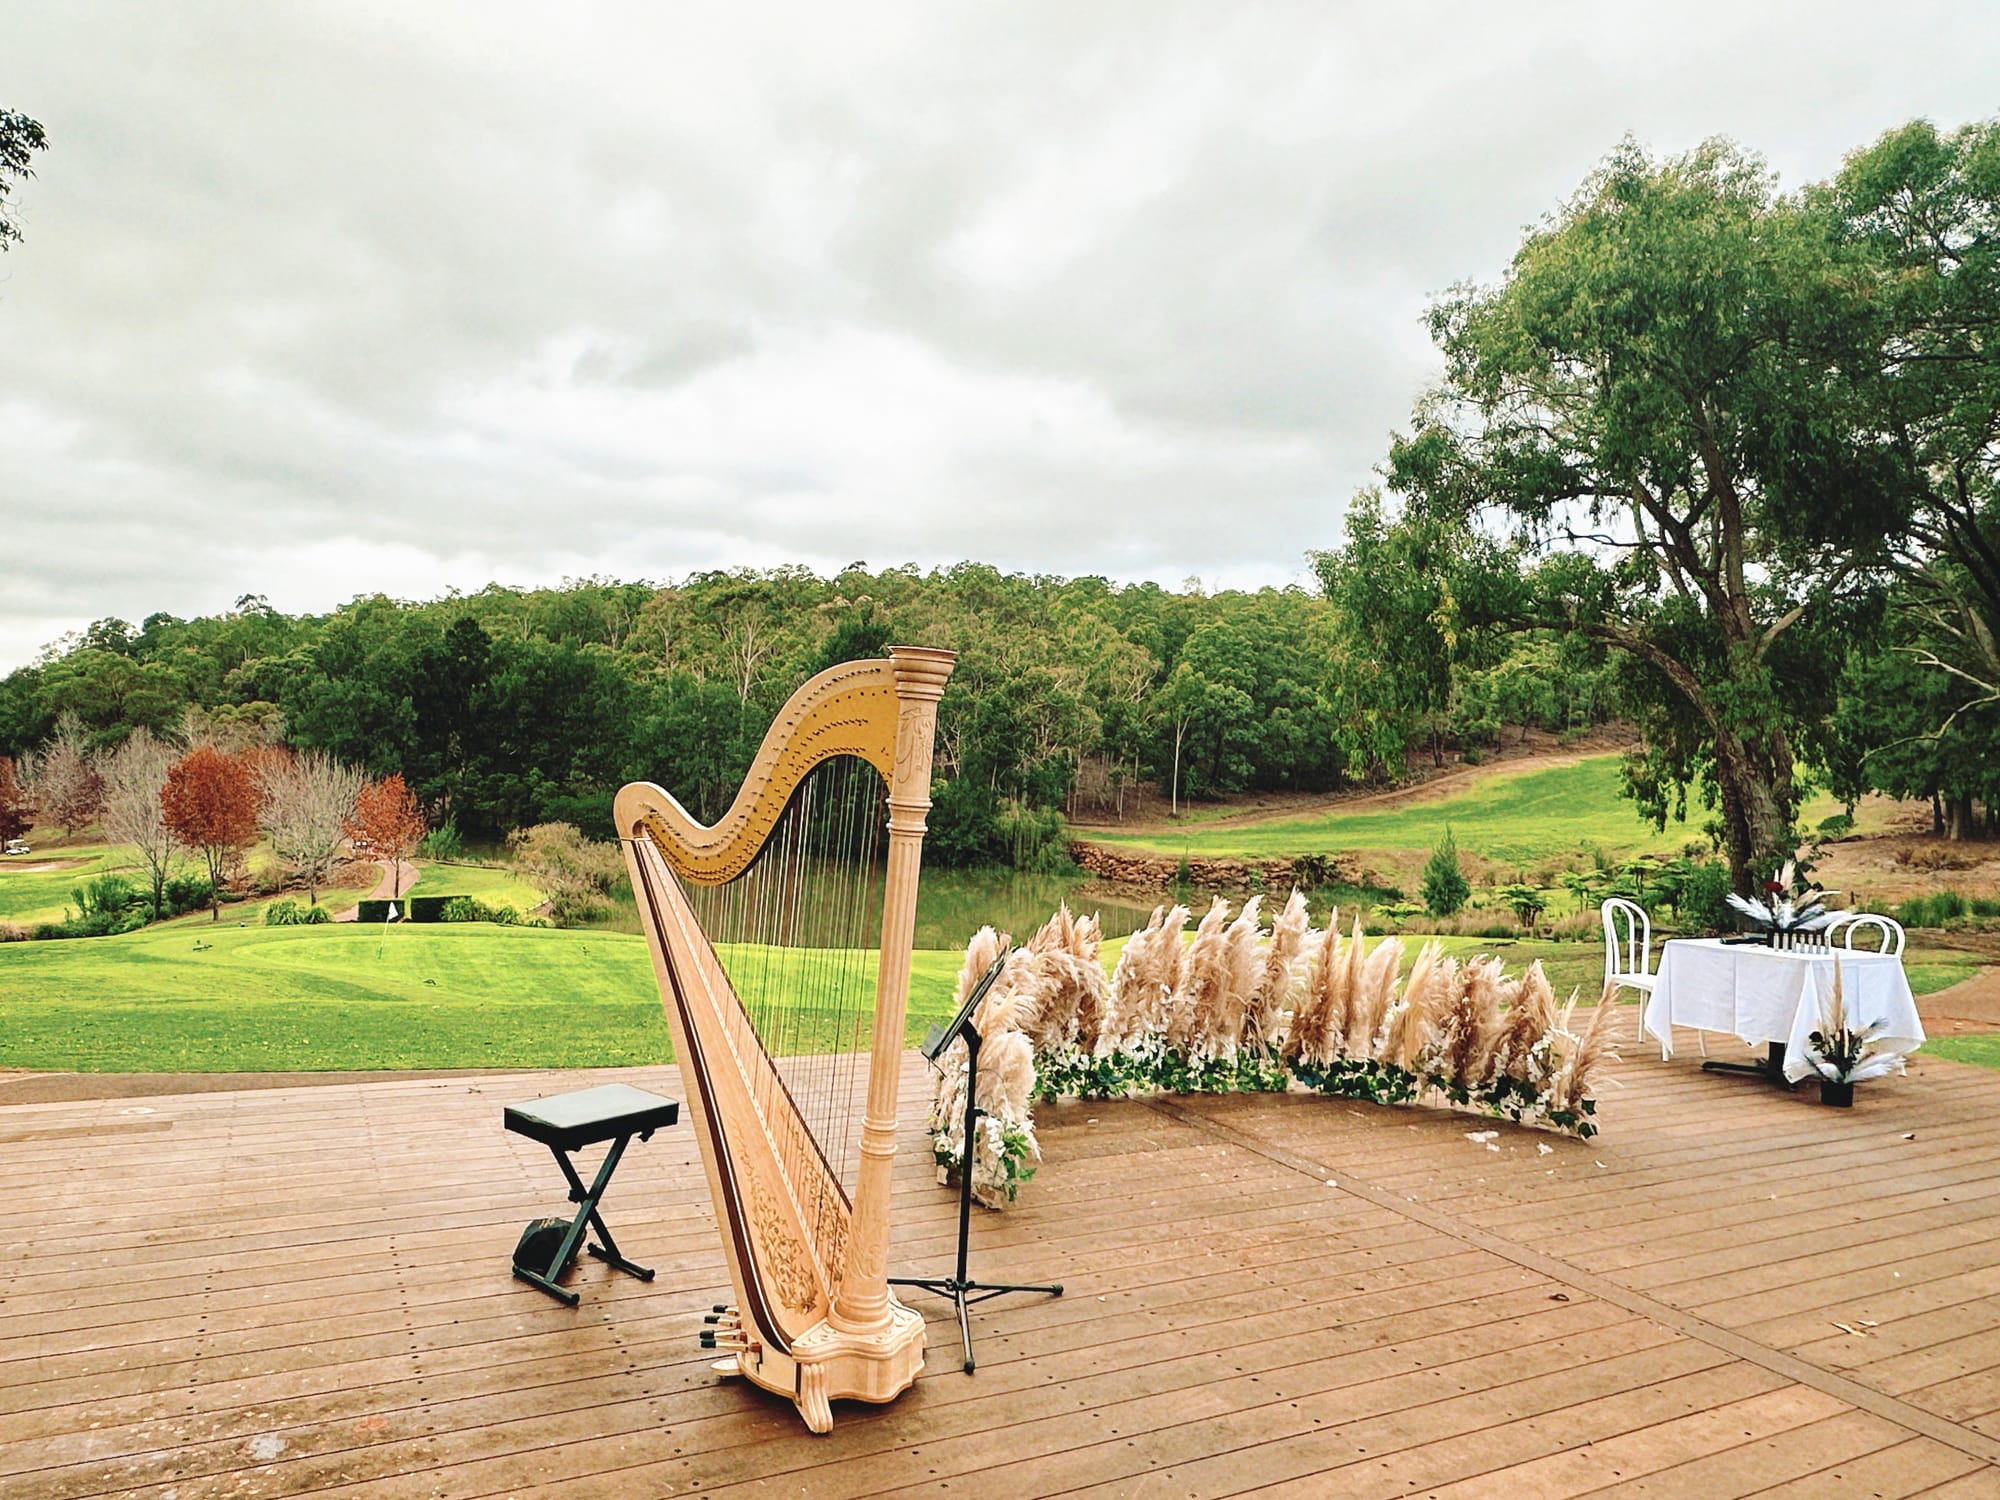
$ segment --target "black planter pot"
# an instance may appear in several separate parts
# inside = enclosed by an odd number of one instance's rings
[[[1820,1102],[1824,1105],[1839,1108],[1850,1108],[1853,1102],[1854,1086],[1852,1082],[1837,1082],[1823,1079],[1820,1085]]]

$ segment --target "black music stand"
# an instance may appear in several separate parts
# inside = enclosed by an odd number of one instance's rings
[[[951,1024],[928,1039],[922,1053],[934,1066],[954,1038],[963,1038],[968,1053],[964,1131],[964,1153],[960,1163],[960,1197],[957,1251],[954,1275],[937,1278],[889,1278],[891,1285],[915,1287],[951,1299],[955,1305],[965,1353],[964,1370],[970,1375],[975,1369],[967,1307],[1009,1292],[1034,1292],[1062,1296],[1062,1284],[997,1284],[968,1279],[969,1228],[972,1203],[971,1181],[976,1128],[982,1111],[977,1106],[977,1069],[981,1037],[971,1017],[1003,969],[1007,955],[1003,953],[986,971]]]

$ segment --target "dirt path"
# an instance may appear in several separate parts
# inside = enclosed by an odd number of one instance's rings
[[[383,873],[373,889],[358,899],[357,904],[333,916],[333,922],[352,922],[358,920],[358,902],[370,900],[398,900],[405,892],[395,889],[396,865],[377,865]],[[409,861],[405,861],[413,877],[416,873],[416,866]],[[414,884],[414,878],[409,883]]]

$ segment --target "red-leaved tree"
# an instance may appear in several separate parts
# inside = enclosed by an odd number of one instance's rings
[[[400,773],[367,784],[356,799],[353,815],[346,825],[348,835],[372,857],[392,861],[392,897],[400,894],[400,867],[428,831],[428,823]]]
[[[211,885],[212,920],[218,919],[223,870],[230,855],[247,848],[258,839],[260,794],[251,770],[241,757],[224,753],[209,745],[192,751],[170,767],[159,797],[164,820],[177,840],[201,853]]]
[[[16,772],[15,764],[11,758],[0,755],[0,843],[25,836],[32,823],[33,812]]]

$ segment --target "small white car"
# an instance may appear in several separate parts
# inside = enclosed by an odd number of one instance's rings
[[[32,850],[25,840],[18,839],[9,839],[4,846],[4,856],[23,856],[31,854]]]

